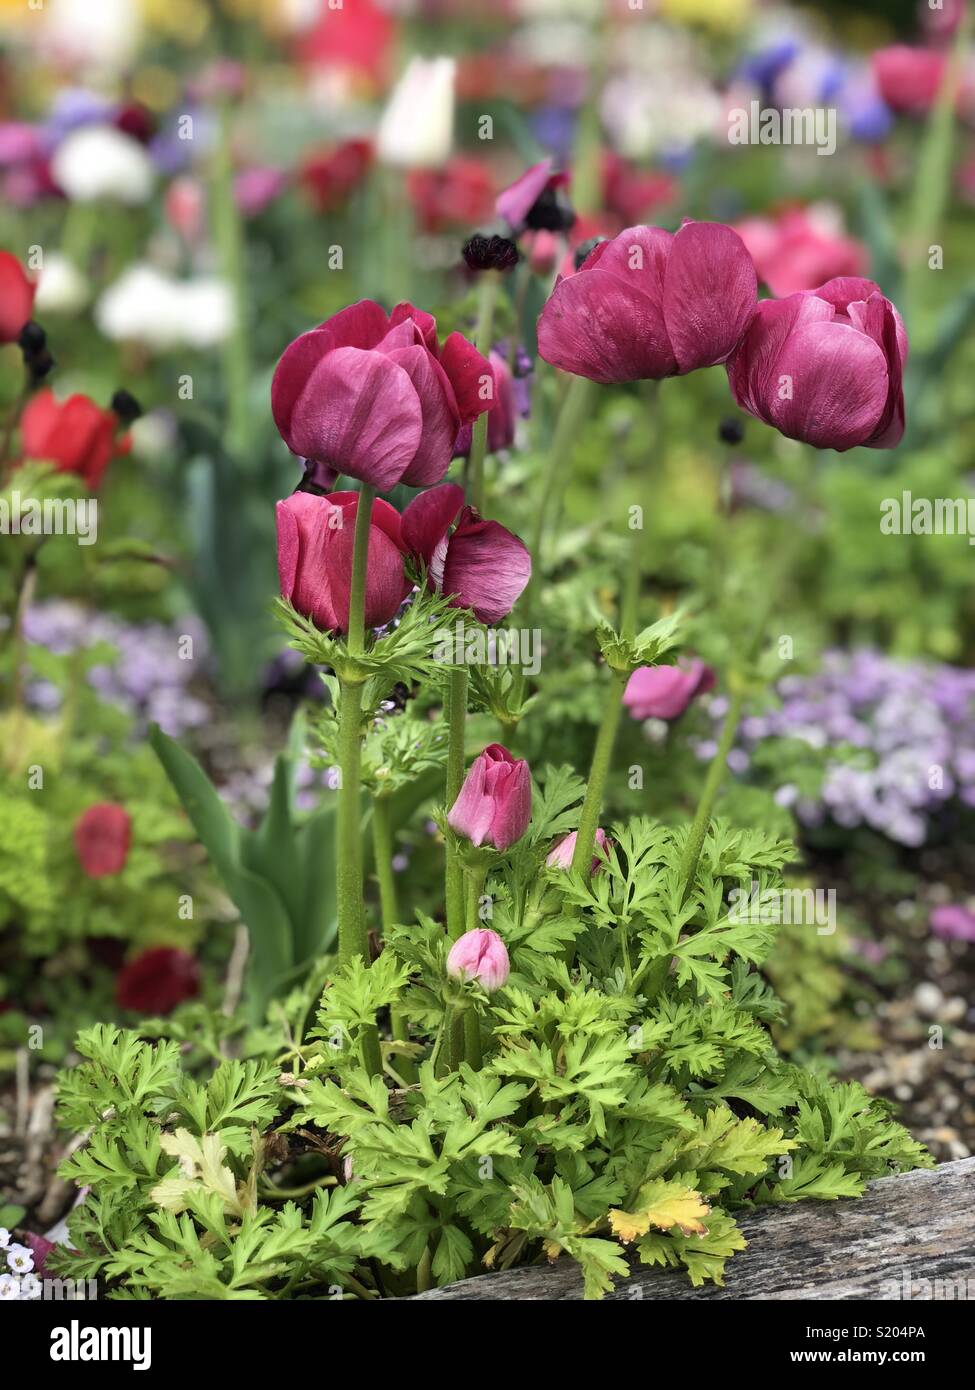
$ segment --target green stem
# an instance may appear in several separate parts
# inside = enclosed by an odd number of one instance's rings
[[[741,716],[745,693],[744,685],[739,680],[733,688],[717,749],[709,767],[682,858],[680,869],[684,884],[682,901],[686,901],[692,890],[697,868],[716,798],[726,771],[727,758],[732,746]]]
[[[571,868],[578,872],[588,872],[592,857],[605,784],[611,760],[622,709],[622,696],[628,678],[625,672],[612,671],[603,716],[594,747],[586,793],[583,804]]]
[[[373,802],[372,826],[376,874],[379,887],[382,924],[384,937],[398,920],[398,908],[395,879],[392,863],[394,848],[391,821],[391,801],[389,796],[375,796]],[[395,1007],[390,1010],[391,1039],[405,1042],[409,1040],[408,1024],[404,1013]],[[399,1068],[404,1080],[409,1084],[416,1080],[415,1069],[411,1060],[405,1056],[400,1059]]]
[[[363,687],[361,681],[340,676],[338,735],[338,756],[341,779],[336,818],[338,952],[340,965],[345,965],[358,954],[368,968],[370,961],[364,901],[361,844],[361,732]],[[356,513],[347,643],[349,654],[355,657],[364,651],[364,620],[365,584],[373,490],[363,485]],[[371,1075],[382,1070],[378,1034],[375,1028],[366,1028],[362,1034],[363,1062]]]
[[[227,397],[227,443],[229,455],[239,460],[246,457],[250,441],[250,416],[249,393],[251,377],[251,362],[244,252],[244,239],[241,221],[234,195],[234,178],[232,148],[232,114],[229,106],[225,104],[220,111],[218,140],[214,152],[211,179],[213,206],[213,232],[221,274],[229,286],[233,311],[233,323],[222,349],[223,372]]]
[[[467,705],[468,673],[466,667],[459,666],[450,671],[445,713],[448,724],[448,744],[445,791],[446,808],[449,813],[463,785],[465,766],[465,753],[464,746]],[[464,933],[464,887],[463,872],[458,845],[452,831],[448,829],[446,842],[445,894],[448,936],[453,941]]]
[[[375,490],[366,484],[362,484],[356,509],[352,573],[351,578],[347,644],[350,655],[361,655],[364,650],[365,640],[364,612],[370,526]]]
[[[465,869],[466,887],[466,931],[475,930],[480,924],[479,908],[481,895],[487,875],[485,868],[470,868]],[[480,1023],[476,1008],[471,1007],[464,1013],[463,1020],[465,1061],[475,1070],[479,1070],[483,1062]]]
[[[649,547],[648,522],[655,499],[651,491],[660,484],[653,455],[661,431],[657,410],[652,408],[650,438],[647,450],[648,458],[639,470],[636,483],[640,504],[639,525],[631,529],[630,551],[621,589],[620,618],[621,636],[633,638],[638,630],[639,601],[644,569]],[[652,407],[657,406],[660,382],[649,382],[649,399]]]
[[[473,425],[469,458],[469,471],[472,505],[483,516],[486,510],[486,491],[484,471],[484,462],[487,449],[488,421],[489,410],[485,410],[475,421]],[[479,276],[478,313],[475,335],[475,345],[480,353],[487,359],[490,352],[496,299],[501,277],[496,271],[482,271]]]

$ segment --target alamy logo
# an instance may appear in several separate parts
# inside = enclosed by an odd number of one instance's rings
[[[752,100],[748,108],[740,107],[728,111],[728,139],[730,144],[747,145],[816,145],[817,155],[832,155],[836,149],[836,108],[762,108],[759,100]]]
[[[52,1329],[50,1355],[52,1361],[90,1362],[95,1361],[130,1361],[137,1372],[151,1367],[151,1327],[107,1327],[81,1326],[77,1320],[72,1320],[68,1326],[60,1326]]]
[[[880,532],[885,535],[967,535],[969,544],[975,544],[975,497],[961,498],[931,498],[916,497],[909,491],[903,491],[900,497],[885,498],[881,503]]]
[[[733,888],[729,894],[729,922],[735,924],[780,925],[816,925],[818,935],[832,935],[836,928],[836,889],[791,889],[763,888],[753,879],[749,889]]]
[[[535,676],[540,672],[541,629],[485,629],[479,626],[468,626],[459,620],[452,628],[437,629],[433,656],[436,661],[451,665],[505,665],[520,666],[526,675]]]
[[[91,545],[97,541],[98,519],[98,501],[94,498],[68,498],[46,497],[42,499],[23,496],[15,489],[8,498],[0,496],[0,535],[75,535],[79,545]]]

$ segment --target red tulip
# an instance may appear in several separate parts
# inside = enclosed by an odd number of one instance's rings
[[[124,868],[130,848],[132,831],[131,818],[122,805],[107,802],[93,805],[80,815],[74,825],[73,835],[77,856],[84,872],[90,879],[118,875]]]
[[[873,74],[883,100],[894,110],[907,113],[923,113],[933,105],[945,75],[948,57],[943,51],[902,45],[894,45],[875,52],[871,60]]]
[[[155,947],[144,951],[126,964],[116,977],[116,1001],[121,1008],[145,1014],[168,1014],[180,1003],[199,994],[199,967],[195,957],[177,948]]]
[[[652,718],[672,720],[680,716],[696,696],[713,688],[715,681],[714,671],[698,659],[684,667],[672,666],[640,667],[631,674],[622,699],[632,717],[640,721]]]
[[[730,386],[739,405],[786,435],[818,447],[843,451],[861,445],[878,448],[895,447],[905,430],[902,373],[908,350],[907,337],[898,312],[874,282],[856,277],[837,278],[813,291],[761,302],[746,334],[727,365]]]
[[[298,175],[299,182],[317,211],[321,213],[332,212],[344,205],[352,191],[363,181],[372,162],[373,152],[371,141],[353,138],[325,151],[314,151],[304,157]]]
[[[37,286],[29,277],[18,259],[7,251],[0,251],[0,344],[15,342],[26,324],[30,319]]]
[[[815,288],[830,279],[845,276],[860,276],[867,267],[868,251],[863,244],[824,225],[823,219],[806,209],[797,208],[788,210],[775,219],[759,217],[745,219],[735,227],[752,257],[759,278],[778,297]]]
[[[26,406],[21,417],[22,459],[53,462],[57,470],[79,474],[92,491],[98,488],[110,460],[128,452],[130,445],[128,437],[116,438],[120,418],[111,410],[104,410],[86,396],[77,394],[59,403],[50,389],[36,392]]]
[[[517,410],[514,388],[514,379],[506,358],[492,349],[489,354],[489,361],[494,375],[494,397],[488,412],[487,449],[490,454],[514,445],[517,417]],[[472,437],[472,426],[467,425],[462,428],[455,443],[454,456],[463,457],[469,455]]]
[[[455,597],[455,606],[471,608],[480,622],[496,623],[509,614],[531,575],[531,555],[520,540],[497,522],[483,520],[473,508],[465,507],[463,488],[449,483],[419,494],[405,508],[402,519],[403,546],[427,566],[429,582],[434,589]]]
[[[301,612],[323,629],[346,632],[348,625],[355,524],[359,494],[339,491],[326,497],[298,491],[276,505],[280,591]],[[389,622],[412,587],[405,575],[400,529],[402,521],[396,509],[382,499],[374,500],[369,535],[365,603],[365,626],[372,629]]]
[[[276,426],[292,452],[385,491],[401,481],[417,487],[438,483],[447,471],[460,425],[470,423],[491,404],[482,389],[491,379],[490,365],[460,333],[452,333],[440,347],[434,317],[407,304],[398,305],[389,317],[377,303],[365,299],[336,314],[324,324],[293,341],[280,359],[272,382],[271,403]]]
[[[447,818],[450,828],[477,847],[487,844],[500,851],[506,850],[526,832],[531,817],[531,778],[527,761],[513,758],[509,751],[499,744],[491,744],[474,761]]]
[[[756,271],[741,239],[732,229],[718,223],[686,222],[675,235],[653,227],[631,227],[594,247],[578,271],[558,282],[538,321],[538,354],[556,367],[604,384],[675,376],[727,360],[755,312],[757,286]]]

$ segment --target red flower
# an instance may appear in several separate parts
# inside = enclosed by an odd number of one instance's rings
[[[498,522],[482,519],[472,507],[464,507],[464,490],[455,484],[448,483],[418,494],[405,509],[402,520],[402,537],[407,550],[427,565],[429,583],[439,591],[455,597],[454,606],[471,608],[480,622],[495,624],[510,613],[531,575],[531,556],[522,542]],[[456,521],[452,534],[449,527]]]
[[[293,453],[385,491],[401,481],[418,488],[439,482],[448,469],[460,425],[471,422],[491,404],[483,395],[483,385],[494,378],[487,360],[457,331],[439,345],[434,317],[407,303],[396,306],[389,317],[378,303],[363,299],[291,342],[279,361],[271,386],[272,413],[279,432]]]
[[[922,113],[930,109],[936,99],[947,69],[947,55],[942,51],[905,45],[893,45],[873,53],[872,58],[873,74],[883,100],[895,111],[911,113]]]
[[[614,153],[608,151],[603,153],[601,170],[603,203],[607,209],[618,215],[626,226],[634,225],[645,219],[652,210],[673,201],[679,190],[678,182],[670,174],[649,172],[638,170]]]
[[[451,225],[474,225],[490,217],[493,206],[493,183],[488,169],[477,159],[455,157],[441,170],[419,169],[410,172],[407,182],[408,193],[416,211],[421,229],[427,233],[436,233]]]
[[[342,206],[356,186],[362,182],[372,162],[373,150],[371,142],[364,139],[352,139],[326,150],[313,151],[305,156],[298,173],[298,180],[316,211],[326,214]]]
[[[28,403],[21,418],[22,459],[53,462],[58,470],[79,474],[91,490],[97,489],[110,460],[126,453],[130,447],[128,437],[115,439],[120,420],[114,412],[102,409],[87,396],[76,394],[59,403],[50,389],[39,391]]]
[[[862,275],[869,260],[867,248],[863,244],[831,227],[823,216],[803,208],[792,208],[774,218],[748,217],[735,226],[754,262],[759,279],[765,283],[776,297],[813,289],[833,278]]]
[[[98,878],[119,874],[125,866],[131,842],[131,818],[121,805],[106,802],[92,805],[76,820],[73,833],[76,850],[81,867],[88,877]]]
[[[8,252],[0,250],[0,344],[15,342],[26,323],[30,320],[36,289],[36,285],[28,276],[19,260]]]
[[[298,491],[277,505],[278,562],[281,593],[302,613],[323,629],[346,632],[348,628],[355,522],[360,494],[339,491],[326,497]],[[365,600],[365,627],[376,628],[389,622],[412,587],[405,574],[399,512],[383,499],[374,499],[368,547]]]
[[[167,1014],[183,1001],[197,996],[199,992],[199,966],[195,958],[187,952],[176,948],[158,947],[144,951],[125,965],[116,978],[116,1001],[121,1008],[145,1014]]]
[[[633,226],[594,248],[576,273],[559,280],[538,321],[538,348],[540,357],[562,370],[605,384],[678,376],[725,361],[736,346],[756,310],[757,277],[744,243],[731,228],[720,224],[687,221],[675,235],[657,227]]]

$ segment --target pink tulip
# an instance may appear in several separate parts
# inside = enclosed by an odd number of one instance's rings
[[[937,96],[946,71],[947,55],[942,51],[900,44],[881,49],[872,55],[871,63],[874,77],[883,100],[894,110],[907,113],[923,113],[930,109]]]
[[[740,237],[730,228],[720,224],[686,221],[675,235],[655,227],[635,226],[595,246],[576,273],[558,281],[537,323],[539,355],[556,367],[603,384],[676,376],[725,361],[736,346],[755,311],[757,287],[756,271]]]
[[[407,506],[402,516],[402,541],[406,550],[427,565],[430,587],[454,597],[454,606],[471,608],[480,622],[494,624],[509,614],[531,575],[531,556],[521,541],[498,522],[483,520],[473,508],[464,506],[464,490],[455,484],[448,483],[418,494]]]
[[[355,521],[359,494],[339,491],[326,497],[299,491],[277,504],[278,562],[281,593],[298,611],[326,630],[345,632],[348,626]],[[381,499],[374,500],[369,535],[364,619],[367,629],[384,625],[393,617],[411,587],[405,573],[400,536],[401,519],[395,508]]]
[[[727,365],[730,388],[740,406],[789,437],[841,452],[860,445],[878,448],[895,447],[905,430],[902,372],[909,348],[901,317],[874,282],[856,277],[836,278],[813,291],[791,295],[787,299],[762,301],[744,337]]]
[[[477,847],[486,844],[500,851],[506,850],[525,833],[531,817],[531,778],[527,762],[522,759],[516,759],[500,744],[490,744],[474,761],[468,772],[460,792],[447,818],[450,827]]]
[[[446,964],[447,973],[452,979],[477,981],[488,994],[493,993],[502,988],[507,981],[510,971],[510,960],[505,946],[500,936],[490,929],[480,928],[466,932],[454,942],[448,954]]]
[[[546,859],[546,865],[551,868],[570,870],[578,836],[578,831],[573,831],[556,842]],[[605,832],[599,827],[595,834],[595,848],[605,854],[608,850],[610,842]],[[603,858],[594,852],[590,867],[590,874],[595,875],[603,866]]]
[[[513,376],[507,361],[500,353],[490,350],[489,360],[494,376],[494,394],[488,413],[487,452],[492,453],[511,448],[514,443],[517,417]],[[454,446],[454,456],[465,457],[470,453],[473,426],[467,425],[461,429]]]
[[[633,718],[641,721],[651,718],[674,720],[684,712],[696,696],[713,688],[715,681],[714,671],[699,660],[694,660],[684,667],[678,666],[641,667],[633,672],[624,691],[623,702]]]
[[[461,334],[453,333],[440,346],[434,317],[407,304],[399,304],[388,317],[380,305],[363,299],[291,342],[277,365],[271,388],[272,410],[277,428],[292,452],[386,491],[400,481],[418,487],[437,483],[446,473],[460,426],[472,423],[490,404],[491,395],[483,389],[493,379],[489,364]]]
[[[786,211],[775,219],[760,217],[746,219],[735,226],[753,260],[759,278],[779,297],[814,288],[835,277],[861,275],[868,263],[868,250],[859,242],[836,231],[814,210],[798,208]]]

